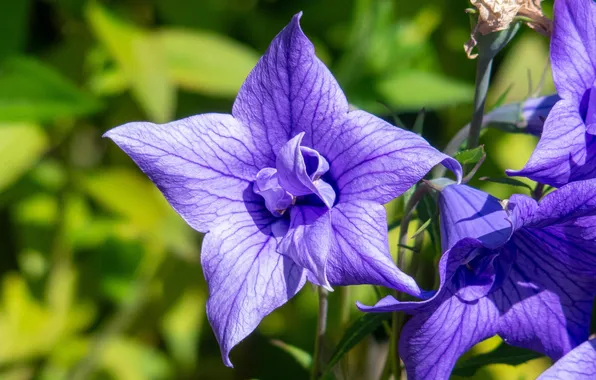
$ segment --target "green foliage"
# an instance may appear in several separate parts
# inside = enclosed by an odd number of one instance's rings
[[[386,320],[390,319],[390,313],[369,313],[362,316],[346,329],[341,339],[337,345],[324,371],[325,374],[330,373],[335,365],[352,349],[366,337],[370,335],[375,330]]]
[[[7,58],[0,63],[0,121],[6,122],[27,121],[51,121],[59,118],[81,116],[96,111],[100,105],[94,98],[80,90],[50,67],[32,58],[19,57]]]
[[[505,364],[513,366],[519,365],[542,356],[536,352],[508,345],[502,342],[496,349],[488,353],[475,356],[466,360],[460,360],[453,371],[453,375],[469,377],[476,374],[474,373],[484,366],[491,364]]]
[[[299,348],[281,341],[279,340],[272,340],[271,343],[273,345],[280,348],[291,356],[299,363],[301,367],[309,372],[312,365],[312,355],[305,351]]]
[[[465,150],[458,152],[454,157],[460,164],[464,165],[469,164],[473,164],[477,163],[481,160],[486,156],[483,144],[473,149]]]
[[[0,123],[0,165],[3,169],[0,172],[0,191],[10,185],[24,173],[31,168],[47,149],[49,144],[47,136],[44,132],[38,125],[26,123],[11,123],[13,124]]]

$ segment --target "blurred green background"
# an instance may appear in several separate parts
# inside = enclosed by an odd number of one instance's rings
[[[237,90],[268,44],[297,11],[303,10],[302,27],[315,45],[318,56],[331,68],[352,104],[392,121],[395,114],[410,127],[422,106],[427,108],[424,134],[437,148],[443,148],[451,136],[470,120],[475,62],[467,59],[462,48],[470,29],[465,0],[392,1],[384,0],[154,0],[94,1],[74,0],[0,0],[0,289],[0,379],[303,379],[308,373],[288,354],[270,343],[275,338],[310,352],[314,339],[316,297],[308,285],[294,300],[265,319],[256,331],[231,353],[236,369],[225,368],[204,312],[207,291],[199,263],[201,238],[172,211],[154,186],[115,145],[100,137],[110,128],[136,119],[163,122],[203,112],[229,112]],[[508,89],[507,101],[524,99],[528,94],[529,76],[535,87],[548,62],[548,40],[525,27],[497,60],[489,105]],[[489,131],[483,138],[489,158],[479,176],[501,176],[505,168],[521,168],[537,140],[533,137]],[[387,338],[382,329],[347,357],[343,366],[351,368],[349,378],[362,378],[363,349],[382,360]],[[543,358],[515,368],[496,364],[476,374],[483,378],[532,378],[549,362]],[[330,345],[340,336],[337,292],[331,296]],[[352,291],[351,298],[371,303],[377,299],[371,287],[361,286]],[[504,198],[514,189],[501,185],[473,182]],[[390,221],[400,219],[400,200],[388,205]],[[553,92],[552,80],[547,72],[543,93]],[[476,348],[476,352],[486,351],[496,344],[494,340]],[[392,251],[396,248],[397,228],[390,232]],[[360,315],[353,307],[350,320]]]

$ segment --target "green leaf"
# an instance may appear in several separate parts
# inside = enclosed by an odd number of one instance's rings
[[[172,119],[175,107],[175,89],[168,77],[167,67],[163,52],[159,43],[151,34],[114,16],[96,2],[90,2],[86,12],[86,16],[94,34],[107,49],[122,71],[132,86],[132,91],[135,98],[151,119],[156,122],[165,122]]]
[[[377,84],[377,89],[387,100],[392,107],[397,107],[402,109],[417,110],[423,107],[430,108],[438,108],[463,103],[470,103],[473,99],[474,91],[474,87],[467,83],[455,80],[441,74],[429,72],[417,71],[403,71],[397,73],[382,80]]]
[[[463,165],[468,164],[474,164],[480,161],[485,155],[484,147],[485,146],[481,145],[472,149],[461,151],[455,154],[454,158]]]
[[[521,187],[527,188],[528,190],[533,191],[532,187],[526,183],[516,179],[508,177],[481,177],[480,180],[485,181],[508,185],[512,186]]]
[[[312,365],[312,355],[309,353],[299,348],[279,340],[271,340],[271,344],[281,349],[287,353],[295,359],[305,370],[309,371]]]
[[[363,339],[370,334],[385,321],[390,318],[390,313],[367,313],[354,322],[344,333],[325,369],[324,374],[329,373],[333,368],[343,357],[347,353]]]
[[[38,125],[21,123],[19,124],[0,124],[0,168],[0,191],[10,185],[33,166],[47,149],[48,145],[48,140],[42,129]]]
[[[94,200],[107,209],[128,219],[143,230],[153,232],[158,225],[167,215],[167,206],[157,190],[151,182],[140,174],[134,171],[126,169],[104,169],[100,172],[91,174],[81,179],[83,187]]]
[[[34,59],[22,57],[15,57],[4,60],[0,65],[0,121],[16,122],[21,121],[52,121],[58,118],[79,116],[95,112],[99,107],[98,101],[90,95],[80,90],[73,84],[64,78],[53,69]]]
[[[417,115],[416,119],[413,126],[412,131],[413,132],[421,136],[422,136],[424,123],[426,114],[426,112],[424,108],[422,108]]]
[[[431,219],[427,219],[414,233],[410,238],[412,239],[419,235],[421,233],[425,231],[429,226],[432,220]]]
[[[533,351],[508,345],[502,342],[496,349],[488,353],[475,356],[464,361],[459,361],[453,372],[453,375],[468,377],[473,376],[476,371],[482,367],[491,364],[505,364],[513,366],[519,365],[533,359],[541,357],[542,355]]]
[[[204,317],[205,299],[203,293],[196,289],[185,289],[183,295],[162,319],[162,329],[166,343],[171,352],[174,359],[186,370],[191,370],[196,368],[196,362],[198,357],[198,348],[196,342],[200,341],[200,335]]]
[[[435,253],[441,253],[441,242],[439,226],[439,218],[438,207],[434,198],[428,193],[426,193],[418,204],[416,210],[419,220],[425,223],[431,221],[428,230]]]
[[[186,89],[210,95],[226,97],[235,97],[245,79],[259,59],[259,55],[253,50],[246,46],[227,37],[207,32],[201,32],[176,29],[166,29],[156,33],[157,41],[163,48],[166,60],[168,74],[173,82]]]

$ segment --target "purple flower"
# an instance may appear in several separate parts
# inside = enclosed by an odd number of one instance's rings
[[[583,343],[572,350],[555,363],[555,364],[539,376],[537,380],[591,380],[596,379],[596,338]]]
[[[542,183],[558,186],[577,180],[596,178],[596,102],[596,3],[591,0],[556,0],[554,7],[554,27],[551,42],[551,59],[554,81],[561,100],[554,106],[545,123],[541,139],[525,167],[519,171],[508,171],[508,175],[525,176]]]
[[[161,125],[143,122],[125,124],[105,134],[119,145],[155,183],[175,210],[196,230],[207,233],[203,242],[201,260],[210,295],[207,304],[207,315],[218,339],[225,364],[231,366],[229,351],[254,330],[262,318],[285,303],[301,289],[307,279],[328,289],[333,285],[374,284],[395,288],[414,295],[422,294],[415,281],[395,266],[389,253],[385,210],[382,205],[401,194],[418,181],[435,165],[442,162],[461,177],[461,168],[457,162],[434,149],[421,137],[393,126],[363,111],[349,111],[347,100],[335,79],[314,53],[314,47],[299,28],[300,13],[277,36],[244,83],[233,106],[232,114],[204,114]]]
[[[539,136],[542,132],[544,123],[550,111],[556,103],[560,99],[558,95],[552,95],[533,98],[529,98],[522,102],[518,103],[510,103],[497,108],[485,115],[483,119],[483,124],[497,124],[514,125],[517,127],[511,132],[523,132]]]
[[[440,196],[442,244],[445,252],[439,263],[440,288],[432,298],[419,302],[399,302],[389,295],[372,307],[358,305],[363,311],[404,311],[414,316],[405,324],[400,343],[400,351],[408,372],[408,379],[447,379],[458,358],[476,343],[497,334],[509,344],[535,350],[557,359],[588,338],[593,303],[596,290],[596,179],[569,184],[545,196],[539,204],[528,196],[515,195],[506,203],[507,211],[497,199],[483,192],[464,185],[452,185],[445,187]]]

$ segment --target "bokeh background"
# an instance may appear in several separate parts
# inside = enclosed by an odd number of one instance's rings
[[[216,341],[205,317],[206,286],[199,263],[201,237],[170,209],[156,188],[116,146],[100,136],[112,127],[134,120],[161,122],[205,112],[229,112],[237,90],[271,40],[296,12],[303,10],[302,27],[314,43],[319,57],[331,68],[352,104],[391,121],[399,120],[410,129],[420,108],[427,107],[424,136],[439,149],[470,119],[476,63],[465,57],[463,45],[470,35],[470,20],[463,10],[470,5],[465,0],[394,1],[386,0],[130,0],[118,1],[52,0],[5,0],[0,3],[0,379],[6,379],[303,379],[308,375],[296,360],[271,342],[274,338],[310,352],[314,339],[316,295],[308,286],[291,302],[266,318],[255,332],[232,352],[233,370],[223,366]],[[504,94],[507,101],[523,100],[537,85],[548,64],[548,39],[524,27],[507,49],[497,58],[488,107]],[[505,168],[521,168],[536,142],[535,137],[490,131],[483,136],[488,158],[479,176],[502,177]],[[521,366],[492,365],[475,374],[479,378],[533,378],[550,362],[538,358]],[[368,346],[373,357],[382,358],[387,338],[382,329],[359,345],[346,360],[354,369],[367,357],[363,353]],[[330,345],[341,336],[337,292],[331,295]],[[473,182],[501,198],[525,189],[477,181]],[[370,286],[356,287],[350,297],[371,303],[378,297]],[[400,219],[400,200],[388,205],[390,222]],[[475,348],[468,356],[491,350],[499,342],[494,339]],[[542,93],[555,91],[547,70]],[[390,230],[392,251],[396,250],[397,228]],[[356,319],[360,313],[353,307],[348,319]],[[420,280],[433,286],[422,270]],[[437,257],[429,254],[430,267]],[[350,378],[361,377],[355,369]],[[547,14],[553,4],[546,2]]]

